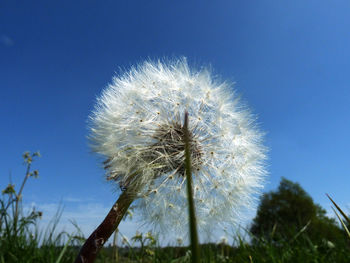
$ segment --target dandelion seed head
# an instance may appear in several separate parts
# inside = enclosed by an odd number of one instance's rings
[[[253,207],[256,195],[262,187],[263,179],[266,174],[264,163],[266,150],[262,143],[262,134],[257,127],[255,118],[239,100],[230,84],[214,80],[208,70],[204,69],[197,71],[190,69],[185,58],[171,62],[146,62],[115,78],[98,99],[94,110],[90,117],[90,138],[92,149],[105,157],[104,167],[107,172],[107,179],[117,183],[123,189],[137,189],[137,206],[141,211],[143,220],[153,225],[155,230],[187,231],[188,227],[186,179],[184,175],[184,140],[183,123],[185,111],[189,116],[189,127],[190,149],[193,178],[194,199],[199,229],[229,224],[242,220],[241,209]]]

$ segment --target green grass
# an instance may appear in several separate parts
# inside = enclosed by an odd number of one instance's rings
[[[308,238],[307,233],[303,233],[291,242],[284,241],[278,242],[271,242],[260,240],[253,245],[248,243],[237,237],[235,246],[223,244],[203,244],[200,249],[201,253],[201,262],[311,262],[350,262],[350,251],[348,246],[344,246],[332,245],[325,240],[321,240],[317,244],[313,244]],[[36,227],[26,228],[14,235],[10,236],[2,232],[0,244],[0,262],[73,262],[79,250],[81,244],[81,240],[73,235],[63,232],[55,234],[54,227],[57,223],[57,221],[45,232],[40,232]],[[136,246],[128,244],[118,248],[118,261],[115,258],[115,252],[116,248],[112,245],[103,248],[96,261],[97,262],[169,262],[175,263],[186,262],[191,262],[190,247],[160,247],[154,238],[139,234],[133,238]]]
[[[41,219],[42,212],[34,210],[24,213],[22,205],[22,192],[27,180],[38,175],[38,171],[31,171],[31,163],[40,155],[36,153],[25,153],[23,157],[26,165],[26,173],[18,192],[11,183],[3,190],[0,200],[0,263],[16,263],[20,262],[37,263],[54,263],[73,262],[82,244],[85,240],[77,225],[75,233],[60,232],[56,230],[63,209],[58,208],[56,215],[46,229],[40,229],[38,225]],[[200,262],[215,262],[219,263],[236,262],[244,262],[251,263],[266,262],[279,263],[290,262],[297,263],[350,262],[350,242],[345,242],[340,240],[333,243],[323,238],[316,242],[311,240],[308,235],[307,228],[296,231],[294,238],[289,239],[285,238],[266,240],[257,238],[248,233],[249,239],[253,241],[249,243],[238,235],[234,235],[234,245],[220,244],[200,244]],[[156,238],[150,233],[137,233],[130,241],[119,242],[123,247],[116,247],[116,241],[102,249],[95,262],[107,263],[118,262],[138,262],[142,263],[161,262],[180,263],[191,262],[191,247],[178,246],[160,247]],[[119,234],[119,239],[123,239],[123,235]],[[342,214],[346,220],[346,215]],[[333,203],[338,210],[340,209]]]
[[[10,184],[2,191],[2,195],[0,201],[0,262],[54,262],[72,262],[76,253],[74,245],[82,239],[78,236],[63,232],[57,233],[56,228],[59,221],[62,209],[58,208],[57,213],[46,229],[39,229],[38,224],[43,213],[34,209],[26,214],[23,210],[22,203],[22,192],[28,179],[37,177],[39,173],[37,170],[32,171],[31,166],[33,161],[41,155],[37,152],[32,154],[27,152],[22,155],[26,166],[26,170],[24,178],[20,188],[16,191],[15,186]]]

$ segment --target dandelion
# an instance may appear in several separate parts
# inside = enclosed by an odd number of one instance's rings
[[[190,153],[193,176],[193,195],[199,229],[206,229],[221,225],[237,222],[241,217],[240,210],[253,206],[255,193],[261,188],[263,179],[266,173],[264,168],[265,150],[262,144],[262,134],[257,128],[253,117],[249,111],[239,100],[229,83],[214,80],[208,70],[191,71],[185,58],[169,63],[153,62],[145,62],[121,76],[115,77],[112,83],[102,93],[90,118],[90,139],[93,151],[105,157],[104,166],[107,172],[107,179],[117,184],[124,193],[128,192],[136,207],[141,211],[143,220],[153,226],[155,230],[185,233],[188,228],[186,182],[184,163],[185,159],[184,126],[185,113],[188,113]]]

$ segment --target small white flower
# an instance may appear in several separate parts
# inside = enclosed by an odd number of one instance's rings
[[[221,224],[237,222],[241,217],[241,210],[252,206],[254,195],[261,186],[266,173],[264,168],[265,150],[261,143],[262,133],[258,131],[252,115],[240,102],[229,84],[214,81],[207,70],[191,71],[185,59],[169,63],[159,63],[146,62],[113,79],[113,83],[106,88],[99,99],[90,120],[92,149],[96,152],[106,157],[105,166],[108,172],[108,179],[116,181],[122,189],[137,189],[137,207],[141,209],[144,221],[154,225],[156,229],[175,231],[188,229],[188,216],[184,170],[184,158],[183,123],[185,111],[189,113],[189,124],[194,198],[199,228],[215,228]]]

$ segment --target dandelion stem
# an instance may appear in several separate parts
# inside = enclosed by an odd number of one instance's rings
[[[108,214],[103,221],[89,237],[85,242],[80,251],[74,263],[90,263],[94,261],[99,251],[103,246],[116,229],[127,211],[130,205],[133,201],[135,196],[134,191],[129,188],[122,192],[122,193],[111,209]]]
[[[192,261],[194,263],[200,263],[199,257],[200,253],[199,252],[199,245],[197,229],[195,213],[195,209],[193,197],[192,180],[191,164],[190,153],[190,142],[188,126],[188,113],[186,110],[185,114],[184,127],[184,132],[185,154],[185,165],[187,184],[187,189],[189,208],[190,235],[191,239]]]

